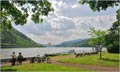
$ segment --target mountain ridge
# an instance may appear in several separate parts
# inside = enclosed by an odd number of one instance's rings
[[[38,47],[43,45],[39,45],[31,39],[29,38],[21,32],[20,32],[16,29],[12,27],[11,30],[8,30],[4,27],[2,27],[1,34],[1,48],[13,48],[17,47],[15,48],[22,47]]]
[[[51,45],[51,47],[90,47],[89,43],[89,39],[87,38],[85,39],[78,39],[66,41],[60,43],[55,45]]]

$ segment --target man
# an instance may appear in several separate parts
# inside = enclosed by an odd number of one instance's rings
[[[18,63],[22,65],[23,57],[20,51],[17,59],[17,61],[20,62]]]
[[[12,66],[15,65],[16,61],[16,56],[14,51],[12,55],[11,54],[12,60],[12,65],[11,63]]]

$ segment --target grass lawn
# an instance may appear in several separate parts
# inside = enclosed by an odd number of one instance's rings
[[[59,62],[72,63],[79,64],[92,65],[106,66],[117,67],[119,66],[119,54],[113,54],[105,52],[103,54],[102,52],[102,57],[101,61],[99,58],[99,54],[95,55],[85,56],[77,58],[72,58],[60,60]]]
[[[80,71],[88,71],[86,72],[90,71],[85,69],[80,68],[82,69],[78,68],[68,67],[51,64],[43,63],[37,63],[35,64],[27,64],[16,66],[11,66],[1,67],[1,70],[4,71],[15,71],[13,72],[18,71],[52,71],[50,72],[56,71],[54,72],[59,71],[73,71],[71,72]]]

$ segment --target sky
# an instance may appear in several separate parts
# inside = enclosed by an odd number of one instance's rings
[[[42,44],[46,44],[50,43],[53,44],[57,44],[66,41],[78,39],[82,39],[89,38],[89,34],[88,32],[90,28],[95,27],[97,29],[106,30],[110,28],[112,24],[116,19],[115,14],[116,16],[116,12],[118,8],[119,7],[109,7],[106,11],[94,12],[88,7],[90,6],[86,4],[84,5],[80,5],[78,2],[78,0],[48,0],[51,2],[52,6],[53,7],[55,11],[54,12],[50,12],[48,16],[47,17],[43,17],[44,20],[43,23],[37,24],[30,20],[30,16],[28,19],[28,23],[22,26],[13,24],[14,29],[15,28],[33,40],[38,43]]]

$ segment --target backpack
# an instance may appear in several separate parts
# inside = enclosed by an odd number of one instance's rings
[[[23,61],[23,59],[24,59],[22,55],[19,55],[18,57],[18,61]]]

